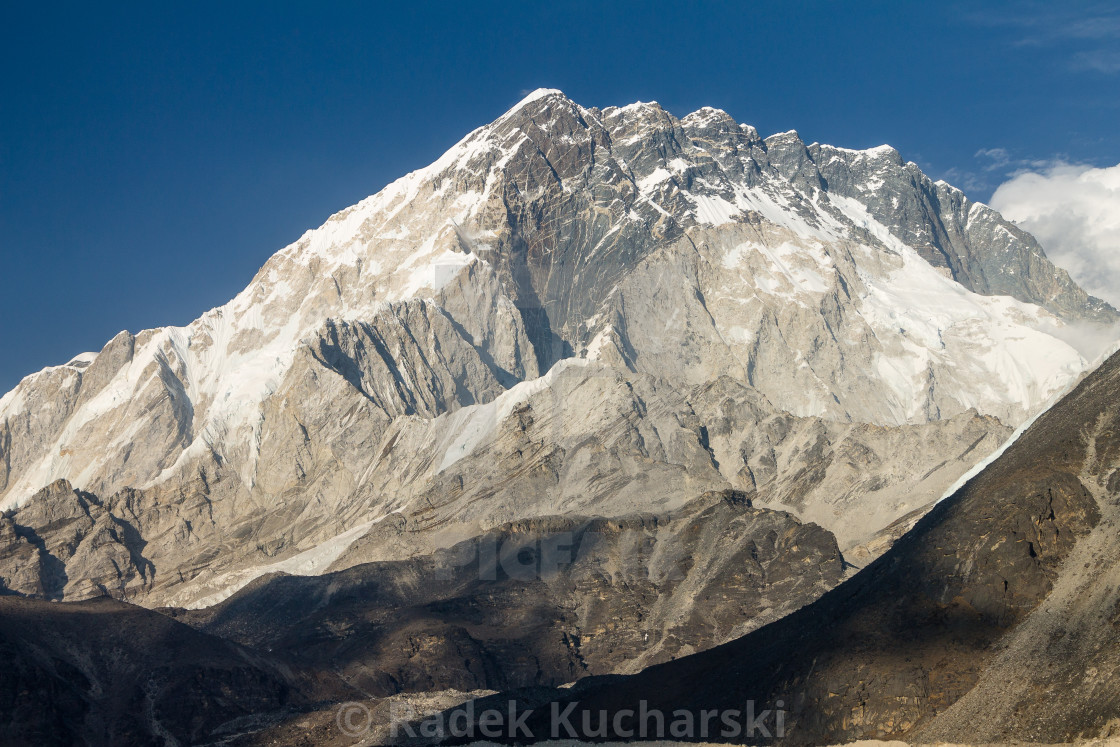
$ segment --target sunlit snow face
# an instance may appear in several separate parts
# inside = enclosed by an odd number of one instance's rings
[[[300,346],[328,319],[369,320],[388,304],[414,298],[434,299],[472,264],[496,276],[501,269],[487,260],[515,231],[568,231],[558,212],[580,204],[589,212],[571,219],[595,221],[596,242],[586,248],[580,277],[597,276],[616,241],[647,242],[628,267],[612,268],[605,286],[579,286],[595,298],[561,305],[591,311],[566,323],[585,332],[573,353],[618,362],[635,352],[647,365],[672,367],[712,357],[687,376],[705,377],[704,365],[719,365],[746,378],[765,318],[779,326],[787,380],[755,381],[783,407],[799,414],[859,417],[894,423],[927,419],[931,376],[947,401],[1019,421],[1087,364],[1060,336],[1067,327],[1035,306],[969,292],[923,260],[867,209],[891,189],[892,170],[910,168],[887,146],[859,152],[815,145],[821,163],[848,165],[864,174],[847,197],[785,178],[766,162],[768,150],[806,148],[793,132],[761,141],[752,128],[737,125],[721,111],[706,109],[677,121],[653,103],[594,113],[550,91],[536,92],[494,123],[471,133],[430,166],[412,173],[331,219],[273,257],[244,292],[186,327],[155,330],[138,345],[136,360],[74,414],[59,440],[13,482],[12,496],[63,473],[86,480],[100,470],[98,458],[76,463],[62,441],[101,422],[146,388],[162,389],[160,376],[170,372],[192,409],[191,440],[142,484],[161,479],[202,453],[236,450],[245,481],[250,485],[260,436],[261,406],[278,390]],[[837,404],[835,373],[813,360],[813,341],[796,338],[831,296],[846,298],[836,342],[862,351],[844,358],[851,389],[873,392],[867,403]],[[668,293],[655,304],[643,304],[651,288],[680,289],[692,281],[681,275],[696,250],[707,264],[695,275],[700,302]],[[564,161],[563,178],[540,161],[545,150],[564,160],[582,149],[594,155],[595,165]],[[539,112],[523,123],[523,109],[571,113],[572,131],[563,133]],[[618,324],[612,314],[621,300],[647,317]],[[512,194],[526,201],[532,216],[511,216],[506,203]],[[679,252],[659,270],[641,269],[655,252]],[[25,406],[26,395],[18,389],[0,401],[8,413]],[[682,127],[704,128],[706,141],[672,137]],[[125,443],[141,426],[133,424],[113,432],[114,443]],[[523,190],[530,167],[536,168],[537,192]]]

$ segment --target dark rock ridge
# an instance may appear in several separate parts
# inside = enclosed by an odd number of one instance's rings
[[[728,491],[703,495],[676,512],[616,518],[547,517],[510,524],[427,557],[363,565],[318,577],[263,578],[217,607],[196,611],[164,610],[162,614],[108,599],[57,603],[0,595],[0,648],[7,661],[0,673],[0,740],[5,744],[201,744],[233,739],[245,744],[274,724],[304,718],[339,702],[408,692],[557,685],[591,675],[634,670],[641,662],[664,661],[712,646],[808,603],[839,582],[846,568],[831,533],[781,512],[754,508],[743,493]]]
[[[628,671],[714,646],[804,605],[837,584],[844,575],[844,563],[832,535],[814,524],[804,525],[786,513],[753,508],[745,494],[730,491],[702,496],[676,512],[612,518],[548,517],[510,524],[427,557],[368,564],[321,576],[264,578],[225,602],[205,610],[169,612],[200,630],[283,656],[307,666],[328,667],[371,696],[453,689],[466,691],[567,683],[589,675]]]
[[[590,679],[579,694],[537,692],[525,700],[526,706],[579,701],[569,723],[582,724],[585,714],[596,733],[604,710],[608,721],[645,701],[649,709],[689,710],[698,724],[701,710],[743,709],[748,701],[785,711],[784,744],[834,744],[869,738],[939,742],[1066,741],[1107,733],[1120,714],[1120,639],[1115,635],[1120,571],[1120,543],[1116,537],[1120,506],[1120,353],[1110,359],[1039,420],[999,459],[931,512],[875,563],[813,604],[731,643],[596,686]],[[690,741],[770,741],[762,735],[721,735],[719,722],[705,738],[694,732]],[[547,706],[534,715],[533,733],[550,734]],[[626,737],[609,726],[594,738]]]

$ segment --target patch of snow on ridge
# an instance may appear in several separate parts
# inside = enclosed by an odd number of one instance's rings
[[[788,230],[802,238],[823,241],[831,241],[838,237],[843,237],[842,232],[829,232],[811,224],[802,216],[795,211],[785,197],[781,195],[770,194],[760,188],[747,188],[734,184],[735,196],[735,205],[740,211],[757,213],[770,223]],[[818,217],[824,219],[825,215],[818,210]]]
[[[676,173],[682,173],[693,167],[693,164],[682,158],[678,157],[670,161],[668,165],[671,170]]]
[[[900,257],[900,265],[882,276],[859,270],[867,291],[860,299],[860,313],[881,340],[901,334],[898,345],[885,347],[877,355],[878,372],[897,396],[891,407],[902,421],[913,420],[928,396],[930,368],[937,368],[943,381],[958,381],[959,403],[990,414],[1002,407],[1017,405],[1025,416],[1086,367],[1087,363],[1074,347],[1042,330],[1063,324],[1043,309],[1005,296],[981,296],[943,275],[868,214],[865,208],[854,199],[832,196],[831,200],[850,218]],[[992,386],[991,381],[999,381],[1002,392]]]
[[[97,352],[84,352],[75,356],[65,365],[73,367],[83,367],[92,363],[96,358],[98,354]]]
[[[354,527],[316,546],[284,560],[266,565],[235,571],[221,575],[209,583],[209,587],[218,589],[206,596],[185,604],[186,609],[200,609],[212,606],[224,601],[256,579],[272,573],[280,573],[302,576],[320,575],[350,548],[352,544],[372,527],[398,511],[394,511]]]
[[[656,186],[672,178],[672,174],[664,168],[659,167],[645,177],[637,181],[637,185],[640,191],[644,193],[650,192]]]
[[[12,389],[0,396],[0,411],[7,409],[11,413],[21,408],[23,403],[23,392],[26,386],[31,384],[37,378],[47,373],[64,369],[75,371],[83,370],[95,360],[98,354],[97,352],[85,352],[72,357],[67,363],[58,365],[47,366],[24,377]]]
[[[602,359],[604,348],[613,345],[611,337],[617,333],[612,325],[608,324],[587,344],[585,349],[587,359],[597,361]]]
[[[786,241],[774,246],[756,242],[746,242],[735,246],[725,254],[721,261],[723,268],[730,270],[738,269],[741,281],[768,295],[787,298],[803,305],[811,298],[817,299],[831,287],[834,269],[831,259],[817,242],[798,244]],[[751,255],[757,255],[765,265],[761,268],[750,261]]]
[[[819,294],[828,290],[830,284],[818,270],[824,268],[831,269],[831,262],[818,247],[796,245],[789,242],[784,242],[775,247],[758,246],[760,252],[768,259],[769,263],[787,277],[797,291]]]
[[[436,291],[440,290],[455,277],[461,269],[477,261],[482,261],[477,255],[447,250],[430,258],[408,272],[406,281],[400,292],[405,297],[411,297],[416,295],[422,290],[426,288]]]
[[[849,148],[828,144],[813,143],[819,145],[822,150],[833,151],[859,157],[878,157],[898,151],[890,145],[884,144],[861,150]]]
[[[689,199],[696,205],[695,216],[698,222],[710,225],[717,226],[733,222],[735,217],[741,214],[740,209],[725,199],[717,195],[700,195],[688,194]]]
[[[473,452],[493,435],[497,428],[515,409],[535,395],[552,387],[557,377],[569,368],[589,365],[588,359],[566,358],[556,363],[544,376],[517,384],[488,403],[464,407],[452,413],[439,416],[438,420],[449,421],[449,427],[444,429],[446,444],[443,458],[436,472],[441,472]]]
[[[943,493],[935,503],[939,503],[951,497],[971,480],[996,461],[1044,414],[1066,397],[1083,380],[1084,375],[1071,378],[1065,386],[1054,392],[1042,407],[1030,417],[1018,426],[1008,438],[990,454],[966,472]],[[1085,374],[1095,370],[1120,349],[1120,342],[1112,345],[1086,369]]]
[[[902,241],[893,235],[889,229],[874,218],[863,204],[853,198],[829,193],[828,199],[835,206],[850,220],[858,227],[866,230],[885,246],[901,254],[907,247]]]
[[[113,377],[107,385],[73,414],[52,444],[35,462],[30,465],[9,489],[0,509],[17,507],[36,492],[70,470],[72,462],[69,451],[64,446],[76,441],[83,428],[99,418],[128,403],[137,389],[145,382],[158,375],[158,370],[149,366],[170,337],[170,328],[160,328],[143,346],[136,350],[132,361]],[[9,401],[7,395],[0,403],[8,406],[4,414],[11,415],[22,403],[14,398]],[[70,482],[77,488],[85,488],[84,477],[80,475],[69,475]],[[31,375],[36,377],[62,367],[52,367]],[[12,393],[24,391],[20,385]],[[96,465],[90,465],[88,472]]]
[[[545,88],[538,88],[528,94],[512,107],[511,111],[515,111],[523,107],[528,104],[551,95],[564,95],[559,89]]]

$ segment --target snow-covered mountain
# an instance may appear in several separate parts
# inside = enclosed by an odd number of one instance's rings
[[[0,498],[18,527],[66,514],[85,527],[76,544],[112,525],[131,562],[123,570],[94,551],[41,549],[68,567],[56,590],[41,575],[25,583],[50,597],[127,589],[157,603],[208,603],[269,569],[314,573],[344,562],[364,534],[385,540],[368,559],[402,558],[522,517],[674,508],[700,492],[734,487],[823,524],[849,549],[930,500],[1087,367],[1082,341],[1118,322],[1115,310],[1079,289],[1030,236],[944,182],[933,182],[888,146],[861,151],[804,143],[794,131],[763,139],[721,111],[706,107],[679,120],[652,102],[602,110],[582,107],[555,91],[539,90],[423,168],[336,215],[272,257],[240,295],[187,326],[119,334],[101,351],[31,375],[0,400]]]

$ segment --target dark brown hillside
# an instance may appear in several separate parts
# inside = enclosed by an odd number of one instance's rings
[[[1120,356],[1114,356],[1032,426],[1001,458],[934,510],[877,562],[816,602],[775,623],[721,647],[650,668],[634,676],[584,691],[578,698],[557,691],[560,700],[580,702],[569,722],[579,726],[586,711],[594,728],[603,709],[611,717],[626,709],[637,710],[641,701],[664,712],[739,709],[753,699],[760,709],[785,707],[785,742],[828,745],[863,738],[912,738],[923,733],[953,742],[1013,738],[1055,742],[1098,733],[1120,714],[1120,640],[1106,612],[1120,609],[1120,587],[1113,578],[1120,564],[1116,522],[1120,500]],[[1078,622],[1071,638],[1058,623],[1048,636],[1026,635],[1053,611],[1040,607],[1052,592],[1071,598],[1061,613]],[[531,723],[534,735],[549,734],[548,708],[538,708]],[[967,714],[946,711],[967,695],[977,702]],[[996,665],[1023,681],[1010,684],[990,675]]]
[[[157,613],[106,598],[74,603],[55,603],[3,595],[0,606],[0,745],[96,745],[197,744],[267,723],[320,701],[350,698],[354,692],[333,676],[309,673],[291,668],[243,647],[200,632]]]
[[[814,524],[803,524],[787,513],[752,507],[745,494],[728,491],[705,494],[676,512],[611,518],[547,517],[509,524],[434,554],[406,560],[370,563],[322,576],[281,576],[262,580],[213,608],[171,613],[203,631],[312,666],[337,671],[371,697],[413,692],[555,686],[591,675],[633,671],[725,642],[814,600],[843,579],[845,566],[833,535]]]

